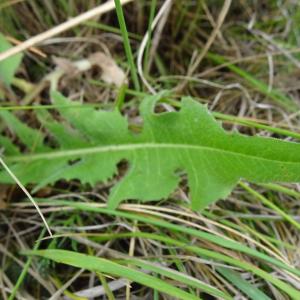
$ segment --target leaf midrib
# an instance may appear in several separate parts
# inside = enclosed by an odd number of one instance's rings
[[[155,149],[159,148],[164,149],[183,149],[187,150],[210,151],[241,156],[244,158],[249,159],[249,158],[271,162],[282,162],[286,164],[300,164],[300,162],[294,161],[285,161],[277,159],[272,159],[259,156],[251,154],[246,154],[238,152],[222,149],[200,145],[183,144],[167,143],[133,143],[131,144],[112,145],[92,147],[76,149],[68,150],[62,150],[42,153],[36,154],[28,154],[20,156],[8,156],[7,161],[19,162],[24,161],[30,161],[42,159],[53,159],[65,157],[79,156],[95,154],[99,153],[110,152],[133,151],[141,149]]]

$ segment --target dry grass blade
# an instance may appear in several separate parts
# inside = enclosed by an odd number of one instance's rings
[[[154,94],[156,93],[155,89],[152,87],[145,77],[144,74],[142,66],[143,55],[146,48],[147,44],[149,41],[149,32],[147,32],[144,37],[141,44],[138,52],[137,63],[138,72],[144,84],[151,93]],[[155,28],[160,20],[164,14],[168,10],[172,3],[172,0],[167,0],[162,6],[153,21],[151,27],[151,32]]]
[[[204,47],[200,53],[196,58],[194,63],[193,64],[188,70],[187,75],[188,77],[192,76],[205,56],[209,50],[215,39],[219,33],[221,27],[224,22],[225,19],[231,5],[232,0],[225,0],[221,11],[218,18],[216,25],[211,34]],[[187,83],[187,81],[183,81],[176,89],[177,90],[182,90],[185,86]]]
[[[42,33],[37,35],[14,47],[0,54],[0,61],[4,60],[31,47],[40,43],[43,41],[48,39],[70,29],[92,18],[107,12],[113,10],[115,6],[113,1],[109,1],[104,4],[102,4],[88,11],[65,22]],[[124,0],[120,3],[124,5],[134,0]]]
[[[50,236],[52,237],[52,233],[48,224],[44,216],[39,208],[39,207],[33,198],[27,190],[6,164],[0,156],[0,163],[7,172],[13,179],[15,182],[21,189],[32,203],[36,209],[44,223],[47,230]]]

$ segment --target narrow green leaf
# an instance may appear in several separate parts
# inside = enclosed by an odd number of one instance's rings
[[[183,226],[172,224],[162,220],[130,213],[119,211],[115,211],[104,208],[100,208],[95,205],[87,203],[81,203],[69,201],[60,201],[51,199],[51,205],[60,205],[67,206],[90,212],[94,211],[135,220],[141,221],[147,224],[151,224],[181,232],[183,232],[202,239],[207,240],[218,245],[246,253],[290,272],[298,276],[300,273],[298,269],[295,269],[269,256],[248,247],[237,242],[194,229]],[[292,299],[299,299],[300,295],[300,292],[288,284],[256,266],[241,260],[216,252],[195,246],[161,235],[142,233],[135,233],[138,235],[164,242],[181,248],[196,254],[200,257],[210,258],[217,261],[221,261],[248,271],[262,278],[267,282],[271,283],[292,297]]]
[[[22,59],[22,54],[17,54],[15,55],[10,57],[2,61],[0,61],[0,80],[2,80],[6,85],[10,85],[11,84],[14,77],[14,75],[20,64]],[[3,34],[0,33],[0,53],[5,51],[12,47],[11,45],[6,39]]]
[[[106,259],[101,258],[82,254],[70,251],[62,250],[37,250],[35,251],[29,251],[23,252],[23,254],[30,255],[35,255],[50,259],[57,262],[73,266],[79,268],[83,268],[95,272],[100,272],[108,274],[114,276],[119,276],[128,279],[164,293],[176,298],[186,300],[199,300],[199,298],[182,290],[171,285],[157,278],[152,276],[136,270],[113,262]]]
[[[166,228],[173,231],[187,234],[205,241],[208,241],[212,243],[228,249],[234,250],[251,256],[271,265],[273,265],[287,271],[300,277],[300,270],[296,268],[290,266],[286,264],[281,261],[255,249],[249,247],[237,241],[235,241],[226,237],[217,236],[213,234],[196,229],[171,223],[161,219],[157,218],[153,218],[149,216],[144,216],[137,214],[135,214],[124,211],[107,209],[108,208],[97,207],[97,203],[90,203],[76,202],[69,200],[65,201],[61,200],[53,200],[52,198],[48,205],[57,206],[67,206],[81,211],[101,213],[114,216],[126,218],[130,220],[136,220],[140,222],[144,222],[146,224],[151,224],[162,228]],[[41,203],[45,201],[40,202],[37,198],[37,203]],[[183,247],[182,243],[180,246]],[[195,248],[199,249],[198,247]]]
[[[201,281],[197,279],[183,273],[164,267],[162,267],[156,264],[141,260],[134,258],[130,259],[127,259],[123,261],[125,262],[143,268],[144,270],[148,270],[167,277],[192,287],[199,289],[211,295],[218,297],[222,298],[220,299],[228,300],[232,299],[232,297]]]
[[[118,19],[123,39],[123,42],[127,58],[130,68],[131,74],[133,81],[135,89],[135,90],[139,91],[140,90],[140,86],[136,67],[134,61],[131,47],[128,35],[128,33],[122,7],[120,0],[114,0]]]
[[[300,230],[300,223],[298,222],[292,217],[286,213],[275,204],[273,203],[268,199],[247,185],[241,182],[240,185],[247,191],[262,202],[262,203],[266,205],[279,215],[283,217],[283,218],[294,226],[299,230]]]
[[[220,298],[226,300],[233,299],[229,295],[208,284],[203,282],[184,273],[162,266],[158,264],[149,262],[144,260],[133,257],[129,259],[125,259],[121,261],[131,265],[135,265],[140,267],[146,270],[149,270],[166,277],[173,279],[190,287],[196,288],[209,294]],[[123,233],[111,234],[93,234],[92,236],[93,240],[99,241],[103,241],[110,240],[118,238],[125,238],[136,237],[143,238],[151,240],[157,240],[173,246],[175,245],[181,248],[187,246],[183,243],[175,240],[163,235],[159,235],[148,233],[138,231],[138,232]]]
[[[16,296],[18,290],[22,285],[25,279],[29,269],[32,261],[32,257],[29,257],[24,265],[22,270],[14,286],[8,299],[9,300],[14,300]],[[34,245],[33,250],[37,250],[39,247],[41,243],[42,239],[46,232],[47,232],[46,227],[44,227],[41,232],[37,241]]]
[[[291,112],[297,112],[300,108],[291,98],[280,91],[281,90],[275,89],[269,90],[268,85],[262,81],[257,79],[252,75],[235,65],[230,63],[223,57],[219,55],[212,53],[207,53],[207,57],[212,60],[219,64],[223,64],[226,63],[226,66],[232,71],[241,77],[245,79],[246,83],[250,86],[267,96],[282,107]]]
[[[248,299],[259,300],[272,300],[260,290],[245,280],[236,272],[227,268],[218,267],[217,270],[220,274],[232,283],[244,293],[250,298]]]

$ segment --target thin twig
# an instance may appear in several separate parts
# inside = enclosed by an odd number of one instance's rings
[[[0,61],[4,60],[12,56],[36,45],[47,39],[48,39],[72,28],[92,18],[112,10],[115,8],[114,2],[111,0],[94,8],[65,22],[42,33],[37,35],[10,49],[0,54]],[[123,5],[133,1],[134,0],[121,0],[121,4]]]
[[[223,24],[230,7],[232,2],[232,0],[225,0],[217,21],[216,25],[212,32],[210,36],[199,55],[198,55],[193,64],[189,69],[187,73],[187,76],[192,76],[198,67],[209,50],[219,32],[222,25]],[[187,83],[187,81],[183,81],[176,89],[177,90],[182,90],[185,86]]]
[[[154,29],[164,14],[168,9],[172,3],[172,0],[166,0],[166,1],[162,6],[153,21],[151,25],[150,31],[147,31],[143,38],[143,39],[139,48],[138,53],[137,62],[138,72],[144,84],[147,88],[152,94],[156,94],[155,90],[150,84],[147,80],[144,75],[142,64],[143,55],[147,45],[150,36],[150,32]]]
[[[0,156],[0,163],[7,172],[16,183],[21,189],[32,203],[38,212],[41,218],[44,223],[47,230],[50,236],[52,237],[52,233],[45,218],[42,213],[37,204],[33,198],[27,190],[6,164]]]
[[[126,24],[122,8],[122,4],[120,0],[114,0],[116,9],[117,16],[118,18],[119,24],[123,39],[123,43],[125,50],[129,66],[130,66],[130,70],[134,85],[135,89],[135,90],[139,91],[140,90],[140,86],[138,77],[135,64],[134,63],[133,55],[128,35],[128,30],[127,32]]]

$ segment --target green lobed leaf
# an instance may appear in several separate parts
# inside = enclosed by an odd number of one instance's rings
[[[188,182],[193,209],[198,210],[219,199],[226,198],[241,178],[257,183],[278,182],[300,182],[300,144],[270,138],[250,137],[236,133],[226,132],[205,107],[189,97],[183,97],[180,111],[174,112],[154,113],[155,105],[165,93],[147,97],[142,101],[140,112],[144,122],[141,134],[134,134],[128,128],[127,119],[121,115],[119,111],[98,111],[90,107],[75,109],[83,104],[72,102],[56,92],[52,94],[55,104],[65,106],[57,109],[68,124],[51,122],[45,117],[39,117],[40,120],[59,145],[53,152],[41,149],[32,154],[13,156],[7,156],[6,159],[15,174],[25,183],[50,184],[60,179],[79,179],[83,183],[95,184],[112,178],[117,172],[116,164],[125,159],[129,164],[128,173],[111,189],[108,206],[115,209],[121,201],[128,199],[137,199],[141,201],[151,201],[168,197],[171,192],[175,190],[180,180],[179,169],[187,174]],[[0,181],[5,182],[10,180],[4,173],[0,173]],[[64,108],[71,104],[71,108]]]
[[[17,54],[15,55],[10,57],[2,61],[0,61],[0,80],[2,80],[5,84],[9,85],[11,84],[14,77],[14,75],[20,64],[22,59],[22,54]],[[5,51],[12,47],[11,45],[6,39],[3,34],[0,33],[0,53]]]

